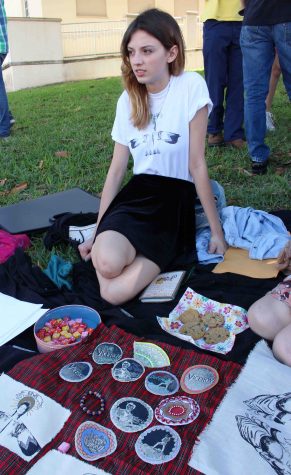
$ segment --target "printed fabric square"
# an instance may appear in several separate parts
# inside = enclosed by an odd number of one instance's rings
[[[56,450],[51,450],[34,465],[27,473],[27,475],[63,475],[67,474],[74,475],[111,475],[110,473],[96,467],[67,454],[63,454]]]
[[[41,449],[55,437],[57,433],[61,430],[71,413],[68,409],[63,408],[60,404],[36,390],[16,381],[3,373],[0,377],[0,444],[15,453],[23,459],[29,461],[38,454]]]
[[[276,474],[285,475],[291,474],[291,394],[290,390],[291,374],[291,368],[277,361],[265,341],[260,341],[250,355],[245,366],[242,370],[236,381],[228,391],[207,428],[203,431],[195,445],[189,463],[191,467],[208,475],[238,475],[255,474],[272,475]]]
[[[235,340],[235,335],[240,333],[248,328],[247,315],[246,310],[239,306],[218,302],[200,294],[188,287],[184,293],[176,307],[173,309],[168,318],[157,317],[159,325],[168,333],[179,338],[190,342],[196,346],[202,349],[219,353],[225,354],[232,350]]]

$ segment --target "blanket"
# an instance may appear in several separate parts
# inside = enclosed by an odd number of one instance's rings
[[[191,365],[198,364],[207,364],[216,369],[219,375],[219,381],[215,388],[198,395],[194,398],[200,406],[200,413],[195,422],[184,426],[174,427],[182,439],[182,446],[178,455],[173,461],[157,466],[144,463],[137,455],[134,446],[140,433],[125,433],[116,428],[110,420],[110,408],[117,399],[127,396],[133,396],[145,401],[154,409],[163,397],[149,393],[145,388],[145,377],[153,369],[147,368],[141,379],[128,383],[122,383],[112,378],[110,365],[98,365],[94,363],[91,355],[96,345],[102,342],[114,342],[122,348],[124,357],[132,357],[134,341],[149,341],[125,332],[115,326],[107,327],[102,323],[95,331],[88,341],[71,349],[65,349],[47,354],[35,356],[16,365],[9,373],[11,377],[47,395],[63,406],[71,410],[71,417],[56,437],[42,449],[32,462],[25,462],[19,457],[5,448],[0,446],[0,473],[12,475],[23,475],[42,457],[50,450],[55,449],[64,441],[71,443],[71,448],[68,454],[79,458],[74,442],[75,431],[81,423],[89,418],[80,408],[80,397],[90,389],[100,391],[105,399],[105,411],[97,422],[114,431],[117,438],[117,450],[110,455],[93,463],[94,466],[113,474],[119,473],[140,475],[159,474],[171,474],[174,466],[176,472],[180,475],[186,475],[200,473],[188,468],[188,463],[194,441],[212,417],[216,408],[224,396],[227,389],[235,380],[240,371],[240,365],[229,361],[224,361],[210,355],[199,354],[192,350],[181,349],[167,344],[159,343],[170,359],[172,365],[166,368],[180,379],[185,369]],[[59,376],[59,371],[64,365],[74,361],[89,361],[93,366],[93,371],[90,377],[83,382],[73,383],[63,381]],[[150,427],[159,423],[154,419]],[[185,395],[180,389],[177,395]]]

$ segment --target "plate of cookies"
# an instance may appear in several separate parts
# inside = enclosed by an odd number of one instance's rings
[[[188,341],[200,348],[224,354],[228,353],[232,348],[234,344],[236,334],[240,333],[248,328],[247,315],[246,310],[241,307],[229,304],[220,303],[197,293],[188,287],[177,305],[170,314],[168,318],[157,317],[159,323],[162,328],[169,333],[175,336]]]

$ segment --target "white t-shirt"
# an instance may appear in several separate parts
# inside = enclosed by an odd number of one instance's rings
[[[118,100],[115,119],[112,131],[112,137],[114,141],[129,147],[134,161],[133,174],[148,174],[159,175],[193,181],[189,171],[189,123],[195,115],[198,110],[207,105],[210,113],[212,106],[205,80],[196,72],[185,72],[178,76],[171,76],[169,84],[163,91],[150,95],[151,120],[147,127],[141,130],[134,127],[130,119],[131,107],[128,93],[124,91]]]

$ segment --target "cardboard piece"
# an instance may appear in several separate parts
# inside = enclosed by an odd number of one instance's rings
[[[224,273],[229,272],[247,276],[257,278],[272,278],[277,277],[279,272],[276,266],[277,260],[275,259],[266,259],[262,260],[250,259],[247,250],[236,248],[230,247],[226,252],[224,257],[224,261],[217,264],[212,271],[214,273]]]

